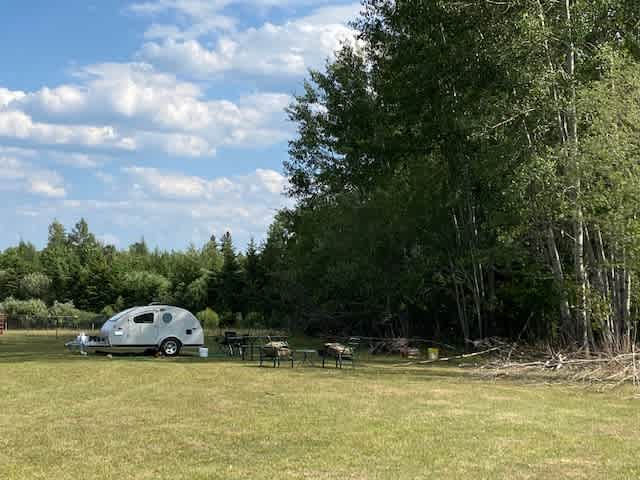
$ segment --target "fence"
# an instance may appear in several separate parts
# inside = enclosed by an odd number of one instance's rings
[[[4,330],[41,331],[76,330],[85,330],[90,331],[99,329],[106,319],[106,317],[101,315],[89,316],[56,316],[48,315],[44,316],[26,315],[12,315],[10,316],[4,315]]]

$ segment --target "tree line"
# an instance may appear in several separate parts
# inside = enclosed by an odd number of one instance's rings
[[[82,221],[67,235],[58,223],[51,226],[48,245],[41,253],[24,243],[0,256],[0,295],[30,296],[46,290],[47,299],[72,299],[80,308],[101,309],[160,298],[195,310],[208,306],[220,311],[234,313],[309,331],[380,335],[427,336],[465,343],[478,338],[497,336],[571,344],[583,348],[626,349],[635,341],[638,323],[638,285],[640,234],[640,2],[629,0],[550,0],[468,1],[365,0],[354,26],[359,41],[341,48],[322,70],[313,71],[287,112],[298,128],[284,165],[296,207],[279,211],[262,246],[250,245],[245,254],[235,253],[230,236],[184,252],[149,252],[142,241],[123,252],[97,243]]]
[[[268,326],[277,321],[273,315],[274,305],[267,300],[271,297],[264,264],[268,259],[270,248],[259,250],[252,239],[243,254],[235,250],[231,234],[226,232],[218,242],[214,236],[200,248],[192,245],[184,251],[172,251],[150,250],[143,239],[122,250],[98,241],[85,220],[81,219],[68,233],[60,222],[54,221],[49,227],[47,245],[40,251],[33,244],[22,241],[15,247],[8,248],[0,254],[0,296],[2,308],[9,313],[37,316],[82,314],[87,311],[109,316],[128,307],[156,302],[179,305],[197,313],[209,308],[213,314],[212,323],[248,326]]]

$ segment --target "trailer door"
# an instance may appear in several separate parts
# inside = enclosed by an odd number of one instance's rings
[[[129,339],[127,343],[130,345],[145,346],[155,346],[157,343],[157,324],[155,320],[156,315],[155,312],[146,312],[134,316],[131,321]]]

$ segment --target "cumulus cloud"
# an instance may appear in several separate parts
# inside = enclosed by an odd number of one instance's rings
[[[317,8],[305,16],[280,23],[267,22],[260,26],[238,30],[234,19],[224,15],[228,7],[234,5],[267,8],[315,3],[284,0],[157,0],[133,3],[128,12],[171,21],[167,23],[154,23],[147,32],[147,41],[138,52],[139,62],[117,63],[98,63],[78,68],[73,74],[73,82],[26,92],[0,87],[0,136],[25,145],[61,146],[118,151],[151,151],[179,157],[211,157],[223,146],[245,147],[276,144],[287,139],[292,132],[283,111],[292,98],[287,94],[260,92],[232,100],[212,98],[201,84],[179,79],[176,74],[202,78],[221,72],[240,72],[278,77],[304,74],[309,67],[318,67],[343,41],[354,42],[354,33],[345,23],[359,8],[358,4],[336,5]],[[83,163],[77,157],[68,162]]]
[[[243,31],[226,33],[215,40],[215,47],[211,49],[205,47],[197,35],[181,34],[181,30],[176,26],[154,27],[154,32],[146,37],[155,39],[144,44],[138,55],[145,60],[166,69],[197,77],[203,77],[228,71],[239,71],[244,73],[276,76],[289,75],[303,76],[309,68],[317,68],[340,47],[342,43],[356,44],[355,33],[346,23],[347,19],[354,18],[359,10],[359,4],[333,6],[317,9],[309,15],[280,24],[268,22],[257,28],[250,28]]]
[[[238,146],[271,144],[284,140],[289,132],[282,112],[291,99],[288,95],[271,93],[251,94],[236,101],[207,99],[197,84],[178,80],[174,75],[157,72],[151,65],[143,63],[104,63],[87,66],[76,72],[75,77],[82,83],[49,88],[24,94],[4,93],[4,107],[0,109],[0,136],[47,145],[71,145],[132,151],[143,150],[157,150],[172,156],[213,156],[219,146]]]
[[[36,143],[52,145],[77,145],[89,147],[104,146],[120,149],[131,150],[135,149],[135,142],[132,138],[121,135],[113,126],[63,125],[39,122],[35,121],[28,115],[22,111],[12,110],[0,111],[0,137],[5,137],[31,141]]]
[[[275,170],[259,169],[250,174],[233,178],[223,177],[208,179],[196,176],[190,176],[175,172],[169,172],[150,167],[131,166],[123,168],[123,172],[127,174],[138,188],[144,190],[146,197],[158,196],[159,197],[179,199],[199,199],[205,201],[224,198],[228,201],[233,197],[243,203],[251,199],[256,199],[255,194],[265,194],[259,198],[273,197],[278,198],[282,195],[286,187],[286,178]]]
[[[146,221],[160,231],[181,230],[184,238],[194,238],[198,232],[208,232],[205,237],[213,233],[219,235],[230,229],[242,245],[251,236],[262,237],[272,221],[276,211],[291,202],[282,195],[287,180],[275,170],[258,169],[246,175],[208,178],[185,175],[180,173],[145,167],[128,167],[123,170],[130,182],[137,186],[132,196],[132,203],[137,211],[143,213]],[[167,222],[173,223],[173,227],[168,226]]]
[[[242,175],[205,177],[145,166],[127,166],[109,175],[111,195],[107,198],[88,199],[49,197],[46,202],[23,203],[20,207],[8,210],[0,204],[0,210],[5,215],[17,215],[40,218],[40,229],[46,233],[46,223],[55,217],[66,224],[73,224],[80,216],[88,219],[92,229],[107,243],[116,243],[110,236],[117,231],[119,245],[123,246],[143,235],[153,245],[157,244],[163,247],[178,247],[191,240],[202,244],[213,233],[219,236],[227,230],[233,231],[237,246],[244,246],[252,235],[258,240],[263,238],[277,210],[291,203],[282,193],[287,181],[279,172],[266,169],[257,169]],[[5,176],[12,171],[20,179],[25,178],[18,168],[9,169],[1,168]],[[47,195],[47,189],[42,185],[35,185],[35,189],[40,188],[40,195]],[[0,188],[7,182],[0,175]],[[11,183],[17,183],[14,177]]]
[[[251,235],[262,238],[276,211],[292,202],[283,195],[288,181],[277,171],[258,167],[260,160],[247,151],[252,166],[250,173],[190,175],[179,171],[182,157],[208,158],[218,154],[217,162],[225,162],[225,149],[274,146],[265,153],[270,164],[277,155],[286,155],[281,144],[294,132],[283,111],[293,98],[285,92],[295,91],[308,68],[319,67],[342,42],[355,42],[354,33],[345,22],[354,17],[360,6],[339,0],[138,0],[125,10],[148,20],[143,42],[127,63],[104,62],[76,67],[67,81],[28,91],[0,88],[0,144],[0,190],[7,193],[0,204],[0,218],[31,238],[46,234],[46,225],[54,216],[71,225],[83,215],[106,243],[126,243],[143,235],[153,244],[178,248],[185,239],[206,240],[210,234],[232,230],[238,244],[243,245]],[[217,163],[196,162],[188,168],[211,172]],[[86,188],[73,188],[73,182],[86,182]],[[71,197],[75,191],[93,197]],[[229,173],[238,169],[227,165]]]
[[[20,91],[12,91],[2,87],[0,87],[0,108],[5,107],[11,102],[17,99],[19,99],[25,96],[25,93]]]
[[[22,159],[10,156],[5,156],[0,153],[0,190],[11,191],[19,191],[41,196],[56,198],[61,198],[66,196],[66,190],[64,186],[64,181],[61,175],[56,172],[38,167]]]

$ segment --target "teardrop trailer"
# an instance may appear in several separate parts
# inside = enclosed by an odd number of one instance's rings
[[[64,344],[69,350],[78,349],[82,352],[89,350],[97,351],[132,352],[149,350],[154,349],[167,356],[177,356],[184,347],[202,347],[204,343],[204,333],[201,325],[197,318],[190,312],[181,308],[165,305],[150,305],[127,309],[113,316],[102,325],[99,336],[91,336],[81,335],[75,340]]]

